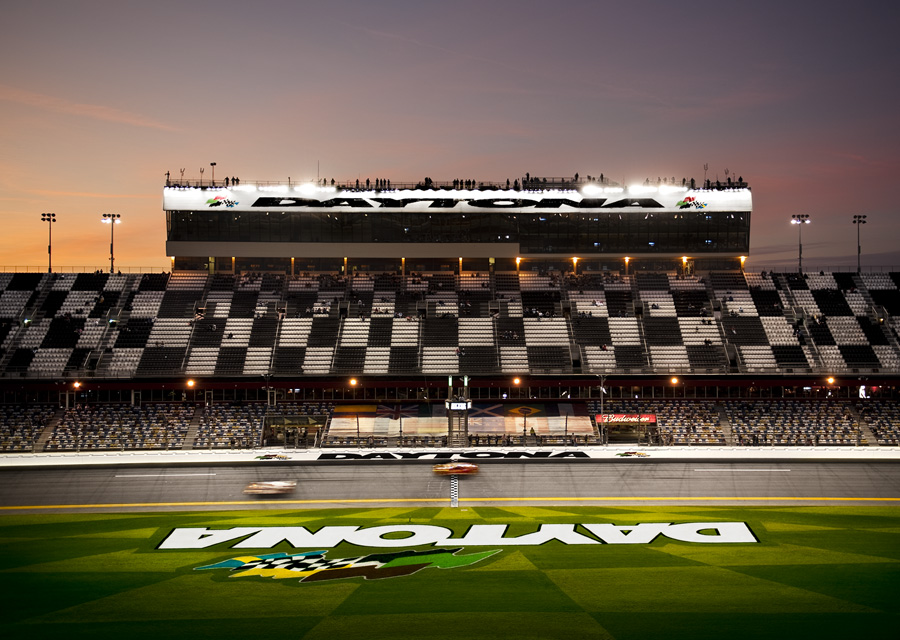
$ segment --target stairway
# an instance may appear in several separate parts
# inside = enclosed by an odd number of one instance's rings
[[[725,410],[724,406],[717,402],[716,406],[719,417],[719,425],[722,429],[724,439],[726,446],[734,446],[734,435],[732,426]]]
[[[198,406],[195,411],[185,435],[182,450],[189,450],[193,449],[193,445],[199,431],[204,413],[204,409],[202,406]]]
[[[53,433],[56,428],[65,416],[65,410],[63,407],[59,407],[42,431],[35,442],[34,449],[35,452],[42,452]]]
[[[864,441],[867,446],[879,447],[878,439],[875,434],[871,429],[867,422],[853,404],[849,404],[847,408],[856,421],[859,427],[860,437],[862,441]]]

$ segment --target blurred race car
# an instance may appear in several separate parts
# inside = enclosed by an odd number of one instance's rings
[[[268,481],[264,482],[252,482],[243,491],[244,494],[262,495],[272,495],[289,494],[295,490],[297,483],[296,481]]]
[[[477,464],[466,462],[452,462],[434,465],[433,470],[435,474],[442,475],[465,475],[478,474],[479,468]]]

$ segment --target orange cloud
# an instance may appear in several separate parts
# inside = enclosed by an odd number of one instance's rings
[[[113,199],[159,199],[161,195],[155,194],[113,194],[105,193],[83,192],[54,191],[46,190],[27,190],[25,192],[33,195],[48,196],[79,197]]]
[[[174,132],[177,128],[145,117],[140,115],[101,105],[75,103],[64,99],[37,93],[0,84],[0,100],[21,104],[49,111],[131,126]]]

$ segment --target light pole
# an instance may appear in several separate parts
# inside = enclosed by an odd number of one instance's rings
[[[212,162],[210,163],[211,169],[211,186],[215,187],[215,167],[217,163],[216,162]]]
[[[52,273],[52,256],[51,252],[52,240],[52,223],[56,222],[56,213],[41,213],[41,220],[48,223],[48,273]]]
[[[600,429],[601,446],[604,442],[607,426],[605,421],[604,398],[606,393],[605,386],[605,380],[606,376],[601,374],[599,377],[600,381],[600,392],[601,416],[600,420],[601,424]]]
[[[101,215],[103,224],[109,224],[111,229],[110,256],[110,274],[114,274],[114,229],[116,225],[121,223],[121,214],[109,213],[105,213]]]
[[[791,224],[798,225],[798,273],[802,273],[802,225],[810,223],[810,216],[807,214],[792,214]]]
[[[867,215],[853,215],[853,224],[856,225],[857,231],[857,274],[859,274],[861,270],[860,263],[861,252],[860,239],[860,226],[867,223],[866,222]]]

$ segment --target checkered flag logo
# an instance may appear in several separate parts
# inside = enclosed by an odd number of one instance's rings
[[[256,556],[241,556],[210,565],[198,567],[194,570],[231,569],[231,577],[257,576],[278,579],[297,579],[301,582],[323,581],[359,577],[371,580],[410,575],[426,568],[436,568],[447,569],[471,565],[499,552],[499,549],[457,556],[461,548],[373,554],[348,558],[330,559],[326,558],[327,551],[312,551],[296,554],[279,553]]]

